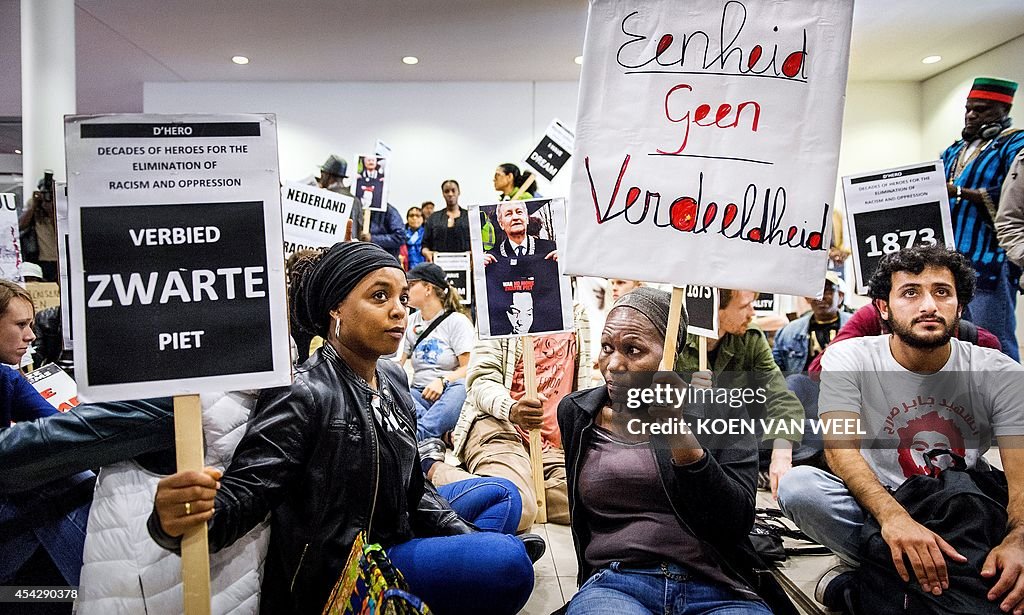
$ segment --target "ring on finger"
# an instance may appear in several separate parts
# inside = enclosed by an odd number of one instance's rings
[[[185,516],[187,516],[191,515],[191,502],[186,502],[184,505],[185,512]]]

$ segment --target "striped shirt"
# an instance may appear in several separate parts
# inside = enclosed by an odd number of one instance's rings
[[[998,243],[992,219],[998,206],[1002,183],[1008,173],[1014,158],[1024,146],[1024,131],[1007,130],[990,142],[982,142],[976,156],[965,151],[970,145],[962,139],[949,146],[942,154],[946,179],[955,186],[982,191],[985,204],[978,204],[954,197],[950,199],[951,213],[956,249],[970,258],[979,276],[978,282],[983,286],[994,285],[1000,274],[1005,257],[1005,253]],[[961,155],[968,161],[957,175],[958,159]]]

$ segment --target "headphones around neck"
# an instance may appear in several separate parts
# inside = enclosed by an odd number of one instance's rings
[[[978,138],[985,140],[990,140],[995,138],[1004,130],[1008,128],[1012,125],[1012,120],[1008,115],[999,121],[985,124],[980,127],[977,134]]]

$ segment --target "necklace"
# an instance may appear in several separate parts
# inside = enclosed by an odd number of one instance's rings
[[[968,165],[984,151],[994,140],[990,139],[982,142],[972,151],[970,155],[965,157],[965,154],[969,148],[969,144],[965,142],[965,146],[958,153],[952,174],[954,182],[958,180],[960,176]]]

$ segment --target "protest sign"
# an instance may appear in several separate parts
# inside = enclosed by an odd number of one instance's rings
[[[285,258],[302,249],[328,247],[344,239],[347,225],[351,211],[351,198],[321,188],[288,181],[282,189],[282,211]]]
[[[390,159],[392,151],[391,147],[384,142],[378,139],[375,144],[374,148],[374,152],[377,157],[381,158]]]
[[[26,378],[36,391],[58,411],[65,412],[79,405],[76,382],[66,372],[56,365],[51,363],[41,367],[26,374]]]
[[[15,196],[13,193],[0,193],[0,278],[20,283],[24,282],[21,269],[22,259],[18,218]]]
[[[579,96],[564,273],[762,290],[805,296],[819,291],[827,257],[843,110],[853,3],[810,0],[753,3],[734,0],[647,0],[643,1],[593,0],[590,5]]]
[[[718,290],[712,287],[691,285],[686,287],[685,304],[688,318],[687,325],[687,333],[706,338],[718,338],[718,325],[719,295]]]
[[[777,309],[777,299],[775,294],[771,293],[759,292],[756,297],[753,304],[755,314],[759,316],[764,315],[768,315],[776,313]]]
[[[557,332],[573,330],[571,295],[568,278],[559,274],[558,249],[564,242],[565,199],[508,200],[497,204],[469,206],[470,220],[478,220],[483,213],[488,234],[494,235],[494,246],[488,251],[483,250],[483,229],[477,224],[470,224],[476,294],[478,328],[481,338],[493,338]],[[536,229],[536,235],[527,232]]]
[[[373,154],[356,155],[356,179],[353,191],[354,197],[360,201],[364,215],[369,211],[387,211],[387,186],[386,175],[388,171],[387,158]]]
[[[530,153],[525,160],[526,165],[539,175],[550,181],[564,166],[572,154],[574,136],[572,131],[556,118],[550,124],[540,142]]]
[[[73,350],[72,319],[73,307],[71,303],[68,270],[70,259],[70,245],[68,221],[67,182],[56,182],[55,187],[55,211],[58,249],[59,253],[58,262],[58,274],[60,294],[61,313],[63,346],[64,350]]]
[[[277,386],[291,382],[284,281],[276,129],[274,115],[141,115],[68,116],[65,123],[67,156],[72,299],[75,336],[75,372],[83,400],[116,400]]]
[[[25,282],[26,289],[32,298],[34,308],[37,313],[43,310],[60,305],[61,296],[61,292],[57,283],[51,282]]]
[[[440,252],[435,252],[433,262],[444,270],[447,281],[458,290],[462,303],[467,306],[472,304],[471,252],[454,252],[450,253]]]
[[[858,294],[867,294],[869,280],[883,255],[918,245],[943,245],[955,249],[943,164],[940,160],[843,177],[843,188],[853,255]]]

